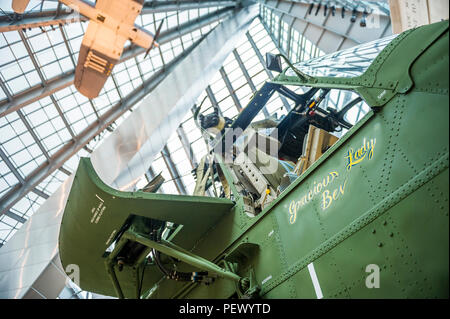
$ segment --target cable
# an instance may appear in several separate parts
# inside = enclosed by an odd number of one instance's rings
[[[315,15],[316,16],[317,16],[321,8],[321,3],[320,1],[316,10]]]
[[[143,270],[142,269],[141,280],[139,287],[138,294],[139,292],[139,297],[140,299],[142,289],[144,276],[146,267],[148,263],[148,259],[146,257],[146,259]]]

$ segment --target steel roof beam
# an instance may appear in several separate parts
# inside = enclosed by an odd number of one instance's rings
[[[185,131],[181,124],[177,129],[177,134],[180,140],[191,165],[192,169],[196,167],[198,162],[195,154],[188,139]]]
[[[209,100],[210,100],[211,104],[214,108],[218,110],[220,115],[223,116],[222,110],[221,110],[217,101],[214,94],[213,93],[211,88],[209,84],[206,88],[206,92]],[[194,114],[194,111],[193,112]]]
[[[88,18],[72,10],[66,8],[58,10],[58,7],[57,10],[46,10],[39,12],[32,12],[19,16],[9,11],[10,16],[0,16],[0,32],[14,31],[32,28],[56,25],[62,25],[75,22],[88,21]],[[150,1],[145,3],[141,12],[143,15],[156,13],[187,10],[207,8],[211,8],[221,6],[228,8],[232,8],[238,5],[236,1],[193,1]],[[20,19],[16,19],[15,17],[20,17]]]
[[[183,1],[149,1],[145,2],[142,10],[142,14],[157,13],[161,12],[178,11],[198,9],[215,7],[219,6],[230,7],[234,7],[237,5],[237,1],[208,1],[188,0]]]
[[[0,155],[1,159],[2,159],[19,182],[19,184],[24,184],[25,180],[14,165],[12,163],[9,158],[0,147]],[[39,196],[45,199],[46,199],[50,196],[49,195],[42,191],[36,188],[35,187],[32,191]],[[11,212],[11,214],[15,214],[13,213]]]
[[[53,95],[50,95],[50,97],[58,113],[66,127],[66,128],[73,139],[77,138],[76,137],[75,134],[65,116],[58,103]]]
[[[0,148],[0,156],[1,158],[5,163],[16,178],[19,182],[19,183],[23,183],[25,182],[23,177],[22,176],[18,171],[4,151]]]
[[[8,101],[11,102],[13,99],[13,97],[9,91],[6,85],[3,81],[1,77],[0,78],[0,86],[1,88],[4,92],[6,96]]]
[[[9,211],[8,211],[4,213],[6,214],[5,215],[13,219],[18,222],[23,224],[24,223],[28,220],[24,218],[13,212]]]
[[[32,127],[21,110],[18,110],[17,113],[25,126],[44,156],[48,159],[46,160],[50,160],[50,156],[44,146],[40,139],[36,134]]]
[[[27,37],[25,37],[24,33],[22,30],[18,30],[19,36],[20,36],[25,47],[33,64],[33,65],[41,80],[41,83],[45,83],[47,81],[46,80],[41,70],[41,68],[39,64],[34,55],[34,53],[29,45]]]
[[[32,192],[41,197],[45,199],[49,198],[49,195],[42,191],[36,188],[35,187],[32,191]]]
[[[17,95],[13,96],[11,101],[7,102],[2,105],[0,103],[0,117],[1,117],[18,110],[25,106],[37,101],[69,86],[73,84],[74,80],[74,69],[73,71],[66,73],[52,79],[46,83],[44,87],[40,84],[33,87],[28,90]]]
[[[89,19],[72,10],[62,9],[56,17],[58,11],[54,10],[46,10],[39,12],[30,12],[18,17],[21,19],[15,19],[11,20],[7,15],[0,16],[0,32],[5,32],[14,31],[33,28],[64,24],[83,21],[87,21]],[[10,14],[14,16],[14,13],[9,12]]]

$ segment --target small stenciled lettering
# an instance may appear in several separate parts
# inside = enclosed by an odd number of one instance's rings
[[[90,220],[90,223],[94,223],[97,224],[102,216],[106,208],[106,207],[104,204],[104,200],[102,199],[96,194],[95,196],[100,200],[97,206],[92,208],[91,211],[92,216]]]
[[[365,269],[366,273],[370,273],[366,278],[365,285],[366,283],[366,287],[370,289],[375,288],[380,288],[380,269],[378,265],[374,264],[368,264]]]

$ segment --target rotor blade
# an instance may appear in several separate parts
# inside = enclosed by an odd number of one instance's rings
[[[146,58],[152,48],[153,48],[154,44],[160,33],[160,31],[164,21],[164,19],[162,19],[160,24],[155,34],[155,36],[154,36],[150,46],[146,52],[145,56],[143,57]]]

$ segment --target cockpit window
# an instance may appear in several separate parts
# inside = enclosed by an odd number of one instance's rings
[[[378,55],[397,35],[393,35],[388,37],[376,40],[371,42],[334,53],[326,55],[306,61],[294,64],[294,67],[311,76],[318,77],[337,77],[346,78],[355,77],[363,74],[372,62]],[[288,76],[296,76],[295,72],[290,68],[284,73]]]

